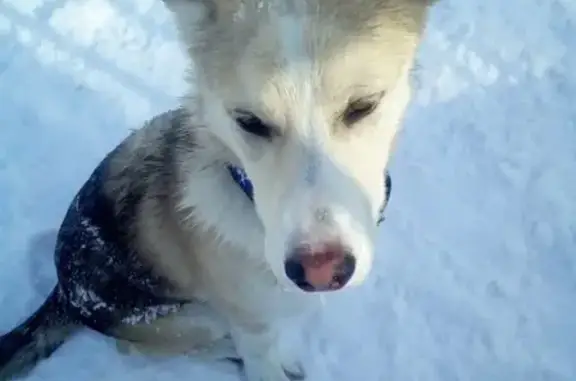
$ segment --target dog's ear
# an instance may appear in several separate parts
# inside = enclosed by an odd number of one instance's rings
[[[429,8],[440,2],[440,0],[419,0],[425,3],[425,7],[426,6]]]
[[[431,7],[440,1],[441,0],[398,0],[399,2],[404,4],[405,5],[410,5],[420,7],[424,7],[429,8]]]
[[[182,43],[188,48],[192,48],[201,44],[205,37],[205,33],[210,26],[216,23],[219,14],[218,3],[226,0],[162,0],[166,7],[172,14]]]
[[[184,16],[185,19],[196,20],[200,18],[204,21],[215,21],[221,17],[224,14],[232,11],[239,6],[240,0],[162,0],[166,7],[178,16]],[[191,14],[194,13],[195,17]]]
[[[222,22],[233,14],[243,0],[162,0],[163,2],[173,15],[182,41],[189,47],[197,46],[203,42],[209,29],[216,24]]]
[[[433,5],[441,0],[411,0],[414,2],[419,3],[423,5],[429,6]]]
[[[190,16],[194,16],[191,21],[208,18],[209,19],[214,17],[215,7],[215,1],[211,0],[162,0],[166,7],[176,15],[174,16],[190,19]]]

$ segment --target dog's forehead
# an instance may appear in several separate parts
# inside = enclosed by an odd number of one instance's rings
[[[212,81],[216,90],[233,107],[259,108],[266,113],[282,113],[285,108],[302,110],[303,105],[313,103],[328,106],[331,102],[339,107],[350,97],[384,90],[396,80],[405,66],[413,57],[425,11],[424,0],[304,0],[284,1],[283,6],[273,6],[278,1],[272,0],[256,6],[241,8],[227,21],[222,21],[216,33],[208,33],[204,48],[199,54],[204,75],[207,81]]]
[[[433,0],[302,0],[211,0],[217,3],[216,7],[228,22],[231,16],[234,21],[244,21],[248,19],[252,22],[257,18],[265,19],[275,15],[302,15],[319,20],[327,20],[331,23],[336,23],[350,27],[361,28],[370,24],[381,16],[388,16],[395,19],[409,29],[421,29],[423,16]]]
[[[324,59],[334,57],[337,52],[353,46],[364,45],[376,49],[394,46],[405,48],[414,44],[409,39],[419,34],[423,22],[424,6],[417,7],[413,6],[413,0],[334,0],[328,1],[313,0],[273,1],[259,2],[268,4],[264,11],[257,8],[253,17],[230,25],[230,32],[237,35],[244,35],[247,48],[242,52],[250,57],[264,56],[267,61],[273,60],[277,65],[304,57],[320,62]],[[280,3],[284,5],[274,5]]]
[[[237,77],[241,82],[239,88],[251,88],[247,95],[258,96],[265,106],[274,110],[281,110],[280,104],[290,101],[297,103],[307,103],[311,101],[302,95],[314,96],[314,102],[330,102],[341,103],[351,96],[360,96],[384,90],[395,82],[413,55],[416,45],[417,35],[382,17],[370,27],[363,24],[336,22],[327,15],[299,13],[287,13],[274,16],[262,23],[236,63],[241,75]]]

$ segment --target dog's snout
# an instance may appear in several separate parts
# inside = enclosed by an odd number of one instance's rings
[[[353,255],[340,246],[328,245],[319,250],[312,250],[303,246],[298,248],[291,253],[285,262],[285,271],[288,278],[304,291],[310,292],[338,290],[345,286],[351,279],[356,267],[356,261]]]

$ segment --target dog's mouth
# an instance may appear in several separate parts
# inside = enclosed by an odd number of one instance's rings
[[[330,292],[337,291],[343,288],[344,284],[340,281],[336,279],[333,279],[329,286],[321,287],[316,287],[307,281],[297,283],[298,288],[304,291],[309,293],[320,292]]]

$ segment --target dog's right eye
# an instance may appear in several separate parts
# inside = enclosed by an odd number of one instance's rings
[[[253,114],[249,112],[242,110],[235,110],[235,119],[237,124],[246,132],[252,135],[262,138],[271,139],[276,133],[275,129],[271,126],[262,121],[262,120]]]
[[[346,125],[350,126],[371,114],[378,106],[385,94],[385,92],[381,92],[365,97],[357,99],[349,103],[342,116],[343,121]]]

